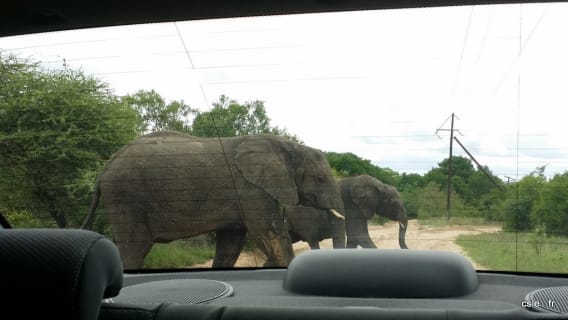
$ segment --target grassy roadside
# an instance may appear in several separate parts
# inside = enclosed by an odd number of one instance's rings
[[[458,237],[455,243],[464,248],[467,254],[478,263],[487,267],[492,270],[507,271],[530,272],[561,273],[568,273],[568,238],[560,237],[549,237],[532,233],[499,232],[474,235],[463,235]]]
[[[450,225],[478,226],[493,225],[500,225],[500,223],[494,223],[486,221],[486,219],[481,217],[453,217],[448,221],[446,217],[430,217],[426,218],[419,218],[418,221],[421,225],[428,227],[440,227]]]
[[[180,240],[165,244],[155,244],[145,259],[144,268],[151,268],[155,269],[160,268],[186,268],[189,266],[206,262],[214,257],[215,248],[211,245],[199,245],[197,246],[189,241]]]

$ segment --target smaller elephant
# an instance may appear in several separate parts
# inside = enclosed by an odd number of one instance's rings
[[[399,193],[393,186],[387,185],[376,179],[367,175],[358,175],[360,176],[347,177],[340,180],[339,183],[342,199],[345,207],[345,218],[347,241],[346,248],[355,248],[359,246],[365,248],[377,248],[369,235],[368,228],[368,220],[372,218],[374,214],[399,222],[399,245],[401,249],[407,249],[405,237],[408,224],[408,220],[405,207]]]
[[[345,218],[334,212],[329,213],[325,211],[305,206],[289,206],[284,208],[284,215],[286,219],[290,236],[291,242],[307,241],[311,249],[320,249],[319,242],[328,238],[332,238],[334,248],[345,248]]]

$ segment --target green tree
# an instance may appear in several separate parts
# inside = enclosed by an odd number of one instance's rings
[[[335,169],[340,176],[352,176],[366,174],[374,177],[386,184],[397,187],[400,177],[398,173],[389,168],[382,168],[371,163],[371,161],[360,157],[352,153],[346,153],[326,152],[326,157],[331,167]]]
[[[92,184],[85,186],[85,177],[94,177],[93,173],[118,149],[136,136],[138,123],[136,112],[113,95],[106,84],[81,72],[72,70],[50,71],[41,70],[37,64],[0,53],[0,202],[6,211],[28,211],[38,218],[50,218],[59,227],[78,225],[89,202]]]
[[[173,101],[166,103],[165,99],[159,95],[155,90],[150,91],[140,90],[134,94],[124,96],[120,99],[138,113],[140,122],[139,131],[142,133],[146,133],[164,130],[173,130],[190,133],[191,129],[188,117],[198,111],[193,109],[182,101]]]
[[[446,206],[445,199],[446,197],[444,192],[440,190],[439,186],[435,182],[430,182],[421,189],[417,200],[418,206],[418,210],[417,214],[419,218],[436,217],[446,217]]]
[[[467,200],[471,198],[470,191],[468,188],[468,182],[475,171],[474,167],[469,159],[459,156],[454,156],[452,159],[452,185],[455,190],[459,194],[465,199]],[[431,169],[425,176],[425,182],[434,182],[443,188],[447,188],[448,179],[449,159],[447,158],[438,163],[438,168]]]
[[[499,222],[503,221],[504,217],[503,211],[504,203],[507,198],[508,192],[504,192],[493,187],[490,192],[484,195],[479,199],[477,207],[481,214],[487,221],[492,222]]]
[[[400,193],[403,200],[405,209],[406,209],[407,215],[410,218],[417,218],[418,216],[419,205],[418,200],[420,196],[420,191],[418,191],[422,189],[417,188],[413,189],[402,191]]]
[[[418,188],[423,187],[425,182],[424,177],[418,174],[414,173],[402,173],[400,177],[398,188],[399,192],[414,190]]]
[[[533,211],[537,202],[540,198],[541,191],[546,183],[546,179],[544,175],[544,167],[539,167],[528,175],[524,177],[519,181],[510,185],[507,191],[507,198],[503,205],[503,209],[504,221],[503,228],[508,231],[528,231],[533,230],[535,226],[534,215]]]
[[[495,190],[499,190],[492,181],[494,181],[502,187],[503,183],[500,179],[493,175],[488,167],[483,167],[484,171],[489,174],[489,178],[481,169],[475,169],[471,161],[467,158],[459,156],[452,157],[452,174],[451,178],[452,190],[456,192],[470,208],[477,208],[478,211],[485,211],[489,214],[489,210],[497,208],[504,198],[494,194]],[[448,177],[449,159],[446,158],[438,164],[438,167],[432,169],[426,173],[423,179],[423,183],[428,183],[432,182],[438,185],[442,189],[447,189],[448,181]],[[493,213],[491,219],[500,216]]]
[[[568,172],[556,175],[549,181],[543,184],[540,192],[540,196],[534,205],[534,209],[531,214],[531,218],[536,228],[540,227],[548,234],[552,234],[568,236]]]
[[[446,217],[447,213],[446,196],[446,192],[441,190],[437,184],[433,182],[429,182],[424,188],[420,189],[417,201],[418,205],[418,218],[441,217]],[[452,203],[451,206],[451,212],[452,216],[464,217],[475,215],[476,210],[465,203],[459,195],[454,191],[452,191],[451,198]]]
[[[488,203],[489,199],[492,199],[498,201],[504,197],[499,197],[498,194],[504,194],[504,182],[494,175],[488,167],[484,166],[484,171],[488,173],[491,178],[490,180],[479,168],[470,177],[468,183],[468,194],[465,198],[467,202],[478,207],[490,205],[492,206],[497,203]],[[495,186],[494,181],[500,186],[501,190]],[[485,200],[485,204],[481,203]],[[494,193],[494,196],[489,196]]]
[[[300,142],[300,140],[294,135],[289,134],[286,130],[270,124],[271,119],[267,115],[263,102],[258,100],[241,104],[234,100],[229,99],[227,96],[222,95],[217,102],[213,103],[212,111],[198,112],[192,123],[192,134],[196,136],[209,137],[225,137],[258,134],[273,134],[287,137],[295,141]]]

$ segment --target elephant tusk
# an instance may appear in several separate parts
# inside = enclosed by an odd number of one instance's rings
[[[399,223],[400,227],[405,230],[406,230],[406,226],[404,226],[404,224],[400,222]]]
[[[329,209],[330,212],[336,217],[340,219],[346,220],[344,219],[346,218],[334,209]]]

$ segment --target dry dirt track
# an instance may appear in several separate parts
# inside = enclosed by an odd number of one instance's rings
[[[407,244],[410,249],[431,249],[452,251],[457,252],[467,257],[474,265],[477,270],[487,269],[485,267],[477,264],[472,260],[466,256],[462,248],[455,243],[456,238],[460,235],[469,234],[475,234],[496,232],[500,231],[500,227],[496,226],[473,226],[451,225],[436,227],[428,227],[422,226],[415,220],[411,220],[409,223],[406,239]],[[398,222],[391,222],[382,226],[370,225],[369,229],[371,237],[375,243],[379,248],[392,249],[398,248]],[[253,252],[243,252],[236,263],[235,267],[254,267],[263,265],[265,258],[262,253],[257,251]],[[299,242],[293,245],[296,255],[310,248],[305,242]],[[320,243],[321,249],[328,249],[332,248],[332,242],[330,238]],[[192,267],[206,268],[211,266],[212,260],[207,263],[193,266]]]

